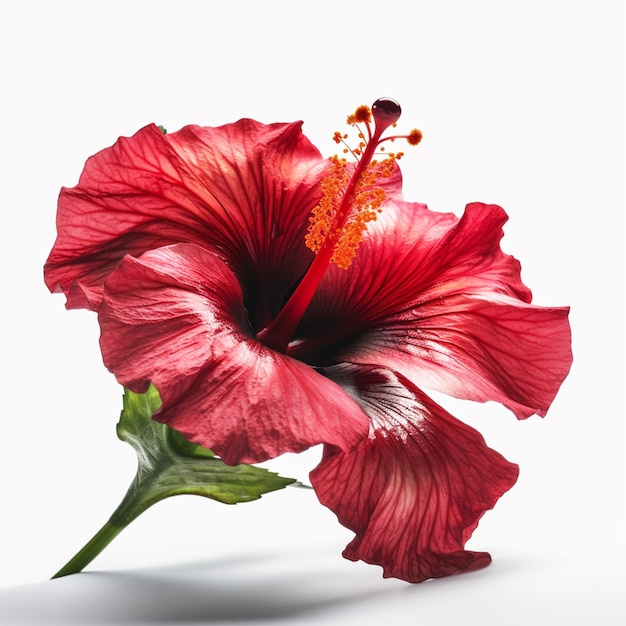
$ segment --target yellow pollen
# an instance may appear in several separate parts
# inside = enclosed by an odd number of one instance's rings
[[[347,158],[337,156],[331,157],[330,173],[321,181],[321,200],[313,210],[305,240],[306,246],[316,253],[323,249],[325,257],[342,269],[349,267],[363,238],[369,222],[376,220],[386,196],[381,180],[392,176],[395,162],[403,157],[404,152],[386,152],[382,142],[405,138],[412,147],[422,140],[422,132],[414,128],[408,135],[381,137],[383,130],[389,126],[396,127],[396,122],[391,123],[389,116],[399,116],[399,105],[388,99],[381,99],[374,103],[374,115],[369,106],[359,106],[354,113],[347,117],[347,124],[357,127],[358,146],[352,148],[346,141],[349,135],[336,131],[332,137],[336,144],[343,144],[343,155],[349,154],[357,161],[349,166]],[[383,160],[379,161],[372,159],[375,150],[383,154]],[[375,130],[369,123],[375,118]],[[397,111],[388,106],[394,103]],[[362,123],[366,128],[359,127]]]
[[[422,132],[418,129],[412,129],[407,137],[407,141],[410,145],[415,146],[419,144],[422,139]]]
[[[352,125],[359,123],[369,123],[371,120],[371,108],[365,105],[360,105],[353,114],[347,117],[347,124]]]
[[[347,163],[345,159],[335,156],[330,159],[332,164],[331,173],[323,179],[321,185],[322,197],[318,205],[313,209],[307,234],[305,238],[305,245],[315,252],[319,250],[331,231],[335,215],[339,209],[339,205],[343,190],[349,182],[349,176],[346,170]]]
[[[321,183],[322,197],[319,203],[313,210],[308,231],[305,240],[306,245],[315,252],[319,251],[323,245],[331,245],[333,249],[332,262],[342,269],[348,269],[362,240],[368,223],[376,219],[386,195],[383,189],[377,184],[380,179],[390,177],[396,157],[390,156],[379,162],[374,160],[367,165],[357,181],[346,209],[345,197],[350,180],[347,161],[336,156],[330,158],[332,165],[331,172]]]

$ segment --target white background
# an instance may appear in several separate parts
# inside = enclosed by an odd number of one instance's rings
[[[1,282],[2,286],[0,480],[0,620],[4,624],[183,624],[187,623],[402,624],[619,624],[626,614],[618,593],[624,585],[624,190],[624,2],[614,1],[462,1],[170,2],[5,2],[0,7]],[[307,490],[287,489],[250,504],[229,507],[199,498],[180,497],[158,504],[133,524],[81,576],[46,581],[107,519],[135,473],[133,450],[116,439],[114,428],[121,405],[121,389],[101,363],[95,314],[64,310],[64,297],[47,294],[41,268],[55,239],[56,196],[61,185],[75,185],[86,157],[153,121],[173,131],[188,123],[219,125],[247,115],[264,122],[303,120],[306,134],[329,156],[335,147],[330,138],[357,104],[392,96],[403,105],[401,128],[421,127],[425,141],[403,161],[406,197],[442,211],[460,212],[468,201],[500,203],[510,215],[502,247],[522,260],[524,279],[541,305],[570,305],[576,362],[547,418],[518,422],[500,406],[447,403],[452,412],[481,430],[490,445],[521,466],[520,481],[481,522],[469,547],[491,552],[495,562],[485,571],[417,585],[381,578],[380,568],[347,562],[339,554],[352,535]],[[305,479],[319,452],[277,461],[277,468]]]

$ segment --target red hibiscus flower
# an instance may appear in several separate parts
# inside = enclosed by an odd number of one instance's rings
[[[571,365],[568,309],[532,306],[530,291],[521,283],[519,263],[499,249],[506,213],[496,205],[469,204],[462,217],[431,212],[423,205],[403,201],[397,153],[379,162],[373,156],[400,112],[396,102],[384,99],[348,118],[363,128],[356,164],[324,160],[295,124],[264,125],[248,119],[218,128],[187,127],[170,135],[151,125],[89,159],[77,187],[61,191],[58,215],[58,237],[44,270],[48,288],[66,293],[69,307],[86,307],[98,312],[104,361],[122,385],[141,393],[153,382],[164,404],[155,418],[214,451],[230,464],[257,462],[324,442],[324,458],[310,476],[318,496],[356,536],[343,555],[383,566],[384,574],[415,582],[480,567],[490,562],[489,554],[464,551],[464,545],[481,517],[516,480],[518,468],[487,447],[480,434],[452,417],[422,391],[432,389],[470,400],[500,402],[521,418],[546,412]],[[418,130],[405,137],[417,144]]]

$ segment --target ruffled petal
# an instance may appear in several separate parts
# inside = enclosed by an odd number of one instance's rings
[[[525,302],[531,302],[531,293],[521,281],[519,261],[501,251],[499,244],[507,217],[504,211],[496,205],[470,204],[461,218],[453,214],[432,211],[422,204],[393,201],[385,204],[377,221],[370,223],[351,267],[346,272],[334,267],[329,268],[304,321],[314,331],[317,318],[339,315],[341,323],[347,326],[357,324],[362,329],[385,322],[399,312],[441,296],[456,293],[503,293]]]
[[[481,517],[516,481],[519,469],[488,447],[479,433],[455,419],[402,376],[376,367],[338,366],[327,370],[327,374],[350,393],[370,417],[372,426],[370,436],[352,451],[342,451],[327,445],[321,463],[311,474],[311,480],[320,501],[334,512],[342,524],[355,532],[356,536],[344,551],[344,557],[382,566],[385,577],[397,577],[413,583],[487,566],[491,559],[488,553],[467,551],[463,549]]]
[[[307,339],[299,345],[299,357],[318,364],[328,360],[380,364],[403,373],[420,386],[463,398],[481,401],[495,400],[512,409],[519,418],[536,413],[545,415],[572,363],[571,340],[567,307],[545,308],[530,305],[531,293],[521,282],[519,261],[501,251],[499,243],[507,216],[498,205],[469,204],[463,217],[432,212],[422,205],[397,204],[385,208],[380,224],[376,224],[359,249],[353,268],[345,272],[331,268],[314,301],[300,331]]]
[[[126,256],[107,280],[99,316],[101,328],[101,347],[105,363],[121,384],[136,392],[144,392],[152,382],[159,391],[164,405],[154,418],[179,430],[189,439],[213,450],[230,464],[259,462],[286,452],[298,452],[323,441],[347,449],[368,433],[368,419],[360,408],[340,387],[305,364],[268,349],[256,341],[247,322],[238,281],[222,260],[200,247],[190,244],[179,244],[147,252],[138,258]]]
[[[362,363],[376,362],[387,367],[393,367],[424,387],[462,398],[481,402],[491,400],[499,402],[511,410],[520,420],[535,413],[544,416],[568,373],[572,362],[570,326],[567,319],[569,309],[536,307],[502,296],[493,296],[489,299],[459,295],[426,303],[405,316],[398,316],[386,328],[373,330],[353,353],[344,355],[345,359]]]
[[[154,125],[146,127],[130,138],[120,138],[116,144],[88,159],[77,187],[61,190],[57,218],[58,237],[45,267],[45,280],[50,289],[67,293],[69,307],[98,308],[102,295],[102,283],[125,254],[137,256],[148,250],[178,242],[196,243],[215,250],[228,262],[244,285],[249,285],[254,292],[243,296],[255,304],[262,295],[264,299],[252,313],[263,318],[275,312],[262,310],[278,308],[286,292],[301,275],[310,261],[310,253],[303,244],[308,215],[319,199],[319,182],[327,165],[315,147],[301,134],[301,123],[265,125],[246,119],[217,128],[186,127],[176,133],[164,134]],[[271,284],[266,279],[268,266],[273,268]]]

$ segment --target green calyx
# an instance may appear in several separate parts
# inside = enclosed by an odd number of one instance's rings
[[[162,403],[155,387],[151,386],[145,394],[137,394],[125,388],[123,400],[123,408],[117,428],[118,437],[131,445],[135,449],[138,459],[137,473],[126,495],[107,523],[53,578],[79,572],[108,545],[117,534],[148,508],[157,502],[171,496],[183,494],[195,494],[228,504],[248,502],[260,498],[263,494],[281,489],[297,481],[295,479],[282,477],[265,469],[245,464],[234,466],[227,465],[210,450],[186,440],[182,434],[168,426],[152,420],[152,416]]]
[[[117,428],[118,437],[135,448],[138,458],[138,472],[133,486],[145,492],[146,508],[152,504],[167,497],[180,494],[192,494],[204,496],[229,505],[259,499],[262,494],[284,488],[296,480],[282,477],[265,469],[245,464],[234,466],[227,465],[210,450],[186,440],[182,434],[168,426],[152,420],[152,415],[162,405],[156,388],[152,385],[145,394],[137,394],[125,389],[123,409]]]

